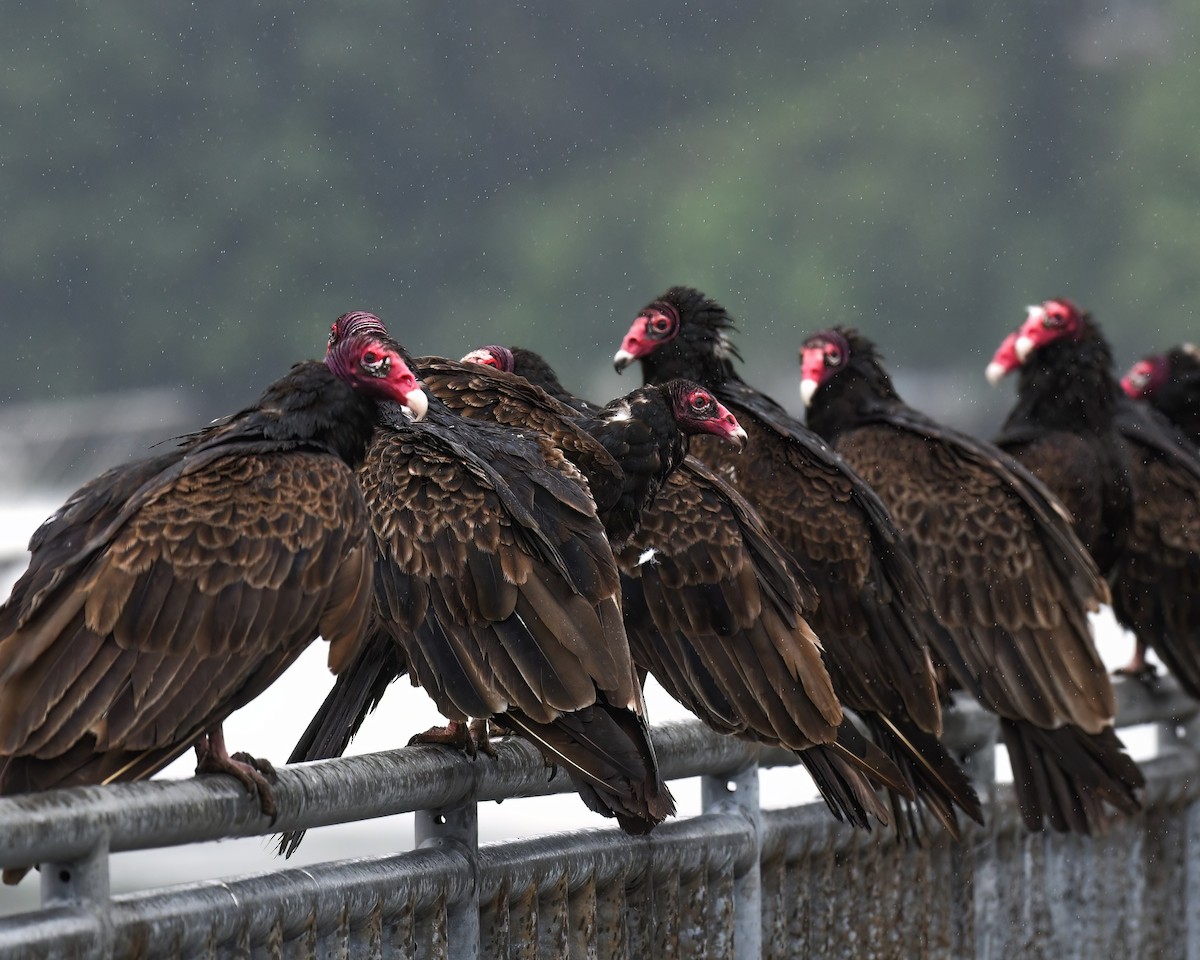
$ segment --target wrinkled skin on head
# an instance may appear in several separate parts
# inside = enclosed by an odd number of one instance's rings
[[[690,381],[674,380],[665,385],[671,400],[674,418],[679,429],[686,434],[708,433],[730,440],[740,449],[747,443],[747,434],[730,411],[715,398],[711,392]]]
[[[333,326],[325,360],[326,364],[335,375],[356,390],[375,399],[396,402],[407,408],[416,420],[422,419],[428,408],[428,401],[418,381],[384,331],[381,335],[369,326],[347,332],[338,330],[343,317]]]

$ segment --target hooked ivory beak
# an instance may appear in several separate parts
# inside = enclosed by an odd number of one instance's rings
[[[413,420],[418,421],[424,418],[428,410],[428,399],[425,393],[421,389],[417,388],[405,394],[405,400],[406,408],[409,412]]]
[[[620,349],[615,353],[613,363],[617,372],[620,373],[636,358],[633,354],[624,349]]]
[[[1018,360],[1023,364],[1034,348],[1035,344],[1032,338],[1026,335],[1022,335],[1014,342],[1014,351]]]
[[[810,378],[805,378],[800,381],[799,391],[801,399],[805,408],[809,407],[813,397],[819,386],[818,380]]]

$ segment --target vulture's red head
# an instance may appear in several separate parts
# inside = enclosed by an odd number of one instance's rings
[[[375,334],[385,338],[390,336],[386,327],[376,315],[361,311],[344,313],[332,324],[328,340],[328,346],[332,347],[340,340],[353,334],[364,333]]]
[[[326,364],[337,377],[357,391],[378,400],[390,400],[405,406],[418,421],[428,410],[428,401],[417,379],[405,362],[394,342],[388,337],[386,329],[378,318],[370,314],[344,314],[333,324],[325,357]]]
[[[671,303],[665,300],[656,300],[640,312],[622,341],[621,347],[614,356],[614,365],[619,373],[635,360],[646,356],[659,347],[674,340],[680,332],[681,318],[678,309]]]
[[[800,393],[803,404],[808,407],[820,386],[841,371],[850,359],[851,351],[848,339],[840,332],[832,329],[817,333],[805,340],[800,349],[801,376]]]
[[[1145,398],[1151,396],[1166,383],[1170,375],[1170,362],[1165,354],[1155,354],[1144,358],[1133,365],[1120,382],[1125,393],[1132,398]]]
[[[489,366],[502,371],[510,373],[515,370],[515,360],[513,351],[506,347],[497,345],[488,345],[471,351],[461,358],[461,362]]]
[[[693,382],[685,380],[672,380],[663,386],[670,398],[672,411],[676,424],[682,433],[691,435],[705,433],[712,434],[729,440],[742,450],[745,446],[749,437],[733,414],[719,402],[711,392]]]
[[[1027,308],[1027,318],[1018,331],[1014,347],[1017,360],[1023,364],[1033,352],[1051,343],[1064,339],[1079,340],[1084,333],[1085,317],[1083,311],[1071,301],[1063,298],[1055,298]]]
[[[985,371],[986,378],[990,384],[995,385],[1007,375],[1020,365],[1015,346],[1019,333],[1015,331],[1007,335],[995,352]]]

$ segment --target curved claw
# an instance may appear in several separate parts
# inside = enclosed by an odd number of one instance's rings
[[[470,723],[454,720],[449,721],[446,726],[435,726],[424,732],[413,736],[409,741],[409,745],[433,744],[447,746],[458,750],[473,758],[481,751],[494,758],[498,755],[488,736],[488,721],[484,719],[473,719]]]
[[[231,756],[226,747],[222,729],[218,727],[204,736],[196,745],[197,761],[196,774],[217,773],[232,776],[242,783],[250,793],[256,795],[262,812],[273,820],[277,814],[277,807],[271,786],[278,778],[274,767],[269,761],[241,752]]]

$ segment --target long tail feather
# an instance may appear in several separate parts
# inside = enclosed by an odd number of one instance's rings
[[[403,671],[398,647],[382,632],[371,636],[351,665],[339,674],[332,689],[311,720],[288,759],[288,764],[342,756],[366,717],[378,704],[387,688]],[[282,834],[278,848],[281,854],[289,858],[297,849],[305,834],[304,830]]]
[[[1002,719],[1001,736],[1010,756],[1017,796],[1025,824],[1031,830],[1041,830],[1046,819],[1055,831],[1095,835],[1103,832],[1110,817],[1106,804],[1127,815],[1135,814],[1142,806],[1138,792],[1145,782],[1140,769],[1124,751],[1123,745],[1112,728],[1090,735],[1074,725],[1049,730],[1018,721]]]
[[[978,795],[960,766],[937,738],[911,723],[889,719],[877,714],[865,714],[864,719],[880,746],[896,764],[905,780],[916,795],[916,802],[905,801],[895,793],[889,794],[896,829],[902,840],[919,844],[925,832],[923,813],[929,812],[956,841],[961,838],[956,808],[978,823],[983,824],[983,813]]]
[[[590,708],[561,716],[551,724],[536,723],[519,714],[509,713],[496,719],[537,743],[549,761],[564,764],[586,807],[603,816],[615,818],[623,830],[632,834],[644,834],[675,812],[674,800],[660,774],[645,722],[630,710],[615,708],[601,702]]]

